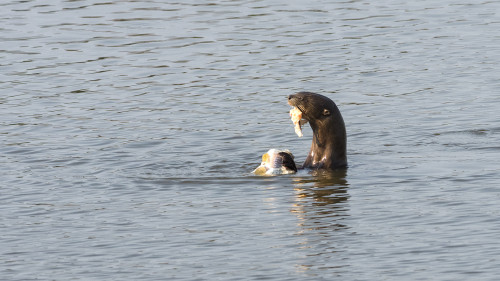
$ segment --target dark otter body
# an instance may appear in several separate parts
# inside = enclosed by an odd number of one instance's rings
[[[311,148],[302,168],[319,169],[334,169],[347,167],[346,146],[346,131],[344,122],[339,110],[334,102],[330,99],[324,96],[318,94],[307,92],[299,92],[288,97],[288,103],[292,106],[297,107],[302,113],[302,118],[308,121],[313,131],[313,138]]]

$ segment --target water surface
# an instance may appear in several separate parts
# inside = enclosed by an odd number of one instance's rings
[[[500,127],[498,123],[500,46],[500,2],[474,1],[468,5],[460,1],[323,1],[179,1],[39,1],[5,1],[0,4],[0,141],[1,189],[0,276],[6,280],[367,280],[495,280],[500,273],[499,213]],[[304,89],[329,96],[337,103],[347,125],[349,170],[330,173],[299,173],[293,176],[253,177],[250,172],[259,164],[261,155],[270,148],[290,148],[299,163],[305,159],[312,139],[310,127],[304,130],[304,138],[297,138],[288,115],[287,95]]]

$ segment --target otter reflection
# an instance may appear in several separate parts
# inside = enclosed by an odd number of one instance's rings
[[[336,260],[334,253],[343,251],[348,247],[348,243],[342,243],[342,239],[345,235],[340,233],[350,228],[345,221],[348,216],[348,201],[349,197],[348,190],[349,185],[346,179],[346,175],[347,171],[345,169],[336,171],[313,171],[312,176],[302,177],[294,177],[294,189],[296,193],[295,201],[291,210],[298,218],[296,235],[301,237],[300,242],[297,246],[304,251],[304,259],[297,262],[296,267],[297,272],[304,273],[310,269],[320,265],[322,268],[331,267],[338,271],[346,265],[346,260]],[[325,260],[325,256],[330,258]]]
[[[296,192],[296,197],[292,212],[296,213],[300,221],[299,225],[306,228],[333,230],[348,227],[342,223],[342,218],[346,216],[345,212],[347,207],[344,203],[348,201],[349,195],[347,192],[348,184],[346,177],[347,169],[342,170],[328,171],[320,170],[312,171],[312,177],[308,176],[303,178],[299,177],[294,178],[294,189]]]

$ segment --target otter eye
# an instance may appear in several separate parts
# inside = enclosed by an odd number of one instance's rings
[[[330,111],[328,109],[324,109],[323,114],[323,115],[327,116],[330,115]]]
[[[300,96],[297,97],[297,98],[302,101],[304,98]]]

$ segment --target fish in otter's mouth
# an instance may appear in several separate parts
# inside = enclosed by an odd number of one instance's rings
[[[308,122],[307,120],[303,119],[302,118],[302,111],[299,111],[301,110],[294,106],[293,106],[289,113],[292,121],[295,127],[295,133],[299,136],[297,137],[302,137],[303,135],[302,130],[302,126]]]

